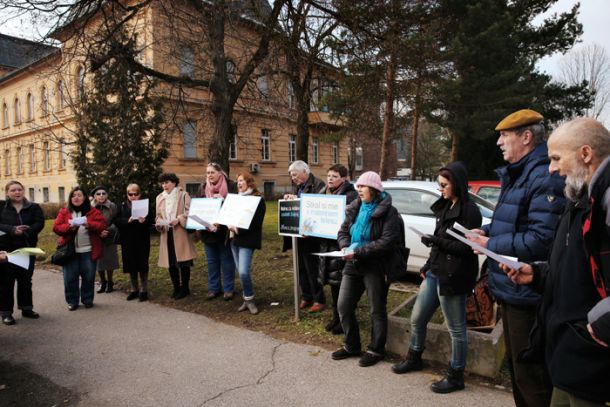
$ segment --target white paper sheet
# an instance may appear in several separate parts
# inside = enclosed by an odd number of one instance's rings
[[[30,256],[31,255],[44,255],[45,253],[42,249],[35,247],[26,247],[15,250],[9,254],[22,254]]]
[[[456,221],[453,225],[453,228],[463,233],[464,235],[469,236],[480,236],[479,234],[468,229],[463,226],[457,222]]]
[[[322,257],[342,257],[348,254],[348,253],[341,251],[331,251],[333,252],[319,253],[312,253],[312,255],[314,255]]]
[[[258,206],[261,197],[259,196],[228,194],[217,216],[216,223],[228,226],[235,226],[242,229],[248,229]]]
[[[8,254],[7,257],[8,262],[27,270],[29,268],[30,260],[30,256],[26,254],[20,253],[16,254]]]
[[[168,226],[170,225],[170,221],[166,220],[160,220],[154,225],[159,226]]]
[[[149,199],[142,199],[140,200],[132,201],[132,218],[140,218],[140,217],[144,218],[148,215],[149,211]]]
[[[417,235],[421,237],[427,235],[427,234],[414,227],[410,226],[408,228],[414,232]]]
[[[222,198],[193,198],[190,203],[188,216],[186,225],[186,229],[197,230],[205,230],[215,223],[217,217],[221,207],[223,200]],[[197,218],[205,222],[206,223],[201,223]]]
[[[189,215],[188,217],[193,220],[207,229],[211,228],[214,225],[210,223],[196,215]]]
[[[520,262],[516,259],[512,257],[500,255],[487,249],[476,243],[471,241],[455,232],[450,229],[447,229],[447,233],[462,242],[470,246],[475,250],[480,252],[485,255],[497,261],[502,264],[504,264],[513,269],[518,269],[526,264]]]
[[[86,216],[79,216],[81,217],[71,218],[73,219],[69,220],[69,224],[72,226],[79,226],[83,225],[87,223],[87,219]]]

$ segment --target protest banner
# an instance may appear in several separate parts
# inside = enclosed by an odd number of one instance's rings
[[[228,194],[221,208],[215,223],[216,223],[228,226],[235,226],[242,229],[248,229],[255,213],[261,198],[260,196]]]
[[[345,195],[307,194],[302,194],[300,198],[301,202],[300,207],[300,213],[299,232],[303,235],[332,239],[336,239],[339,229],[345,218],[346,200]]]
[[[278,200],[278,231],[280,236],[295,236],[299,237],[300,200]]]
[[[206,226],[198,221],[198,219],[203,220],[209,224],[215,223],[222,204],[222,198],[193,198],[190,203],[189,214],[186,225],[186,229],[199,230],[207,230]]]

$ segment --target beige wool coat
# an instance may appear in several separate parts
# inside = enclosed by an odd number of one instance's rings
[[[187,261],[196,258],[197,254],[194,242],[193,235],[188,233],[185,228],[191,199],[188,193],[184,191],[179,187],[175,187],[178,188],[176,209],[171,219],[166,219],[165,208],[165,204],[166,200],[162,193],[157,196],[156,201],[156,216],[155,223],[159,223],[159,221],[164,220],[172,221],[174,219],[179,219],[179,223],[173,227],[173,236],[177,262]],[[168,230],[165,226],[161,232],[160,241],[158,267],[169,268],[169,260],[167,242]]]

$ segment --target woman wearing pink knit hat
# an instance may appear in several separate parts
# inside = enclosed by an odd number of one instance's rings
[[[391,196],[384,191],[379,174],[369,171],[361,175],[356,184],[359,197],[346,208],[346,217],[338,234],[339,247],[347,253],[343,258],[346,262],[339,294],[338,307],[341,323],[345,336],[344,346],[331,354],[334,361],[362,355],[359,328],[355,312],[359,300],[366,289],[369,300],[372,326],[370,343],[366,352],[360,357],[359,365],[363,367],[372,366],[384,358],[387,333],[387,315],[386,304],[388,288],[386,277],[387,258],[391,256],[400,237],[400,215],[392,203]]]

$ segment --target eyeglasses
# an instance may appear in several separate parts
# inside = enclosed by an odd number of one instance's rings
[[[101,191],[99,191],[94,194],[97,196],[103,196],[107,195],[107,192]]]
[[[212,162],[207,165],[210,167],[212,167],[218,171],[221,171],[221,167],[222,168],[218,163]]]
[[[128,196],[138,196],[141,194],[139,193],[128,193]]]
[[[448,187],[449,185],[450,184],[442,183],[437,184],[439,185],[439,189],[444,189]]]

